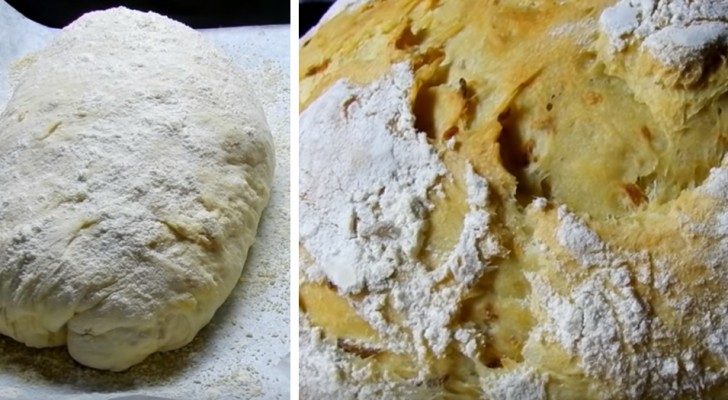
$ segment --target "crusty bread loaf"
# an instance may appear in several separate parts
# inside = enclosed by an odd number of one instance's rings
[[[300,46],[300,219],[301,396],[305,398],[665,399],[728,398],[728,169],[722,162],[728,146],[728,21],[728,3],[721,0],[693,2],[685,0],[490,0],[374,0],[348,8],[324,22]]]

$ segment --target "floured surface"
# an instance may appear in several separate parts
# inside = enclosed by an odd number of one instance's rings
[[[555,399],[659,399],[726,398],[728,391],[728,294],[728,169],[724,163],[728,101],[728,74],[719,32],[685,27],[724,23],[728,13],[722,1],[643,0],[539,1],[502,0],[498,2],[458,1],[372,0],[367,6],[335,15],[300,44],[301,148],[327,145],[310,132],[355,136],[358,122],[381,118],[392,137],[402,134],[397,117],[414,115],[414,127],[448,169],[435,185],[429,185],[423,242],[415,256],[392,262],[389,277],[358,292],[344,289],[334,280],[335,270],[360,267],[327,262],[301,230],[301,397],[324,398],[334,393],[354,398]],[[376,99],[365,94],[384,82],[397,87],[398,66],[409,61],[413,77],[409,96],[392,94]],[[308,186],[331,184],[346,169],[333,160]],[[397,190],[397,181],[413,164],[404,164],[395,174],[382,176],[383,186]],[[302,190],[301,201],[327,208],[326,196],[310,197]],[[368,100],[370,113],[358,114],[348,105]],[[302,225],[314,225],[318,216],[301,213]],[[378,144],[381,127],[374,124],[367,134]],[[343,81],[353,98],[338,96]],[[609,41],[615,38],[626,41],[620,50]],[[449,265],[446,276],[436,276],[441,265]],[[339,103],[338,107],[320,107],[329,100]],[[371,169],[345,182],[361,180]],[[318,276],[308,272],[318,269],[329,272]],[[367,143],[364,154],[378,147]],[[339,149],[345,139],[335,138]]]
[[[301,116],[300,176],[301,204],[301,241],[318,261],[308,274],[314,276],[322,274],[342,291],[357,293],[366,287],[375,289],[420,251],[424,227],[423,216],[431,206],[426,196],[438,177],[444,176],[445,168],[428,145],[424,136],[412,129],[414,121],[408,109],[408,89],[413,83],[408,64],[401,64],[396,66],[392,77],[364,90],[357,90],[342,82],[330,91],[329,95]],[[321,180],[332,163],[338,172]],[[391,136],[388,127],[397,131]],[[341,119],[330,118],[338,113]]]
[[[258,233],[258,240],[252,248],[240,283],[212,321],[191,344],[177,351],[152,355],[146,362],[122,374],[94,371],[74,363],[64,349],[38,350],[29,349],[6,338],[0,338],[0,399],[71,398],[113,398],[131,394],[139,394],[177,398],[288,398],[289,386],[289,314],[288,310],[289,220],[289,130],[288,27],[212,29],[203,33],[246,71],[263,107],[275,141],[277,158],[276,173],[271,201],[262,218]],[[2,50],[0,54],[0,66],[6,66],[21,56],[45,46],[56,32],[27,21],[2,2],[0,8]],[[7,88],[7,68],[2,68],[0,89]],[[9,94],[4,89],[0,95],[0,104],[3,108]],[[24,36],[22,41],[12,40],[13,46],[5,46],[6,40]]]
[[[728,4],[721,0],[707,0],[696,2],[685,0],[621,0],[614,6],[606,10],[600,17],[602,27],[608,35],[614,51],[622,51],[635,40],[644,40],[643,46],[663,63],[674,66],[697,60],[712,47],[724,48],[728,43],[728,23],[726,19],[728,12]]]

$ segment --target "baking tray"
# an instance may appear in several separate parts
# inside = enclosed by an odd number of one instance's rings
[[[258,240],[252,248],[240,281],[228,301],[220,308],[210,324],[187,347],[171,352],[154,354],[141,364],[121,373],[98,371],[78,365],[68,355],[65,348],[31,349],[0,335],[0,400],[73,399],[141,399],[147,396],[176,399],[289,399],[290,373],[289,347],[290,339],[289,306],[290,220],[289,216],[290,148],[289,134],[290,112],[290,88],[289,69],[290,27],[286,25],[273,25],[200,30],[202,34],[230,56],[235,63],[245,70],[257,95],[260,99],[275,140],[277,165],[271,200],[263,215],[258,233]],[[5,2],[0,0],[0,111],[4,108],[9,98],[8,69],[12,62],[47,45],[59,31],[26,19]]]

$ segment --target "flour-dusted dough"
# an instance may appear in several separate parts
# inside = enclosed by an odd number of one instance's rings
[[[268,201],[274,166],[273,143],[263,114],[243,74],[197,33],[183,25],[152,13],[142,13],[120,8],[85,15],[65,29],[50,47],[18,64],[13,96],[0,120],[0,332],[33,347],[65,346],[78,362],[99,369],[124,370],[156,351],[172,350],[189,343],[227,297],[239,279],[262,212]]]
[[[301,399],[671,400],[728,398],[728,58],[728,2],[724,0],[370,0],[345,3],[300,44],[300,360]]]

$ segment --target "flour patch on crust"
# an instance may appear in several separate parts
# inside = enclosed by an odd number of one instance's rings
[[[455,339],[449,327],[459,301],[472,283],[487,270],[490,258],[503,252],[503,248],[489,231],[488,183],[469,166],[464,176],[467,187],[469,210],[464,217],[464,227],[459,240],[446,262],[429,271],[417,258],[422,247],[426,218],[434,206],[428,196],[438,194],[441,179],[452,179],[434,148],[427,141],[425,134],[415,130],[409,97],[414,81],[409,64],[402,63],[393,65],[390,73],[365,87],[358,87],[345,82],[337,82],[301,114],[301,173],[300,178],[301,226],[301,243],[314,260],[301,266],[305,279],[314,282],[329,281],[343,294],[367,293],[349,301],[361,318],[368,322],[383,339],[384,347],[393,352],[413,352],[421,361],[430,353],[441,356]],[[400,324],[392,324],[387,316],[391,311],[403,317]]]
[[[659,61],[669,66],[680,66],[701,59],[706,52],[717,46],[725,49],[728,44],[728,3],[721,0],[692,1],[688,0],[620,0],[617,4],[603,12],[600,18],[601,27],[609,38],[613,52],[621,51],[631,44],[636,44],[651,52]]]

